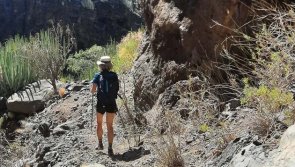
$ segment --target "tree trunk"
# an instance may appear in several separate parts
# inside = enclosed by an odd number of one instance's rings
[[[56,80],[51,80],[51,85],[52,83],[53,89],[55,94],[58,94],[56,82]]]

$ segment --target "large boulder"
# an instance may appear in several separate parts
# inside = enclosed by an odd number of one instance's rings
[[[227,166],[235,167],[233,166],[238,163],[236,159],[243,159],[247,160],[249,155],[248,151],[251,150],[253,145],[251,141],[252,141],[252,139],[249,135],[248,137],[240,138],[236,138],[235,140],[228,144],[228,146],[222,151],[221,155],[220,155],[212,160],[212,161],[207,162],[207,165],[205,166],[212,167],[229,167]],[[251,147],[249,148],[245,147],[249,145],[251,145]],[[245,158],[243,158],[244,156],[243,152],[246,153]],[[234,161],[234,165],[232,161]],[[247,150],[247,154],[246,152]]]
[[[28,114],[32,114],[41,111],[45,108],[45,103],[54,93],[53,89],[49,82],[45,80],[41,80],[41,81],[28,85],[24,90],[14,94],[10,97],[8,98],[7,103],[7,107],[8,111],[18,113]],[[62,83],[58,83],[59,86]]]
[[[223,41],[229,36],[233,35],[233,29],[247,22],[249,9],[246,5],[251,5],[251,0],[159,0],[151,0],[146,2],[144,10],[144,17],[147,28],[147,32],[141,47],[140,54],[134,66],[134,73],[136,80],[134,93],[136,105],[143,110],[148,110],[155,104],[160,94],[164,92],[169,87],[179,81],[188,79],[190,75],[196,76],[195,71],[200,70],[214,81],[219,82],[223,77],[221,72],[215,65],[223,60],[220,55],[222,48],[227,46]]]
[[[66,24],[73,26],[74,32],[78,42],[78,47],[84,49],[96,44],[101,45],[105,45],[111,39],[120,40],[123,35],[127,34],[130,30],[139,28],[142,22],[141,18],[129,8],[133,9],[135,4],[128,1],[131,0],[49,0],[0,0],[0,41],[2,42],[16,34],[27,35],[33,34],[51,25],[51,21],[61,21]]]
[[[271,151],[270,147],[265,147],[265,145],[257,144],[257,141],[255,144],[255,142],[243,148],[231,158],[231,157],[227,159],[231,161],[226,165],[229,167],[294,167],[295,165],[295,125],[289,127],[282,137],[278,148]]]
[[[249,145],[243,148],[239,153],[235,155],[229,165],[229,167],[260,167],[264,165],[266,160],[267,160],[266,155],[262,146],[258,146],[252,143],[252,144]]]
[[[276,150],[274,155],[270,158],[269,163],[266,164],[265,167],[294,167],[295,165],[295,125],[294,125],[290,127],[289,127],[285,133],[283,135],[281,139],[279,148]]]

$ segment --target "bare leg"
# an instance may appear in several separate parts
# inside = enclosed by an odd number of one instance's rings
[[[103,114],[99,113],[97,113],[97,136],[99,141],[102,141],[103,131],[102,125],[103,121]]]
[[[109,148],[112,148],[112,145],[114,137],[113,122],[113,121],[115,117],[115,113],[107,113],[106,116],[106,121],[108,133],[108,136]]]

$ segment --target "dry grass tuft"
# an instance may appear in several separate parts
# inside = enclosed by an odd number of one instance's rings
[[[153,129],[157,132],[155,132],[158,137],[158,139],[157,143],[154,148],[155,152],[157,156],[157,166],[162,167],[184,167],[184,161],[182,157],[180,138],[181,135],[184,131],[183,127],[178,114],[171,112],[163,112],[163,116],[160,123],[161,125],[157,125],[157,129]]]
[[[250,126],[253,131],[255,135],[264,136],[272,135],[270,134],[273,132],[275,132],[274,129],[275,124],[274,119],[270,116],[264,113],[260,114],[258,114],[254,116],[253,117],[251,122],[250,120]]]
[[[184,161],[181,155],[181,150],[179,146],[179,145],[176,144],[174,137],[170,134],[165,137],[163,135],[160,139],[160,141],[157,147],[155,147],[156,153],[158,158],[158,162],[157,166],[162,167],[184,167]]]

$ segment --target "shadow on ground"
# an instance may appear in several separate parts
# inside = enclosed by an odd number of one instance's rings
[[[146,155],[147,155],[151,154],[150,150],[146,150],[142,147],[138,147],[140,148],[131,149],[126,152],[122,154],[116,154],[111,157],[113,161],[124,161],[126,162],[133,161],[142,157]]]

